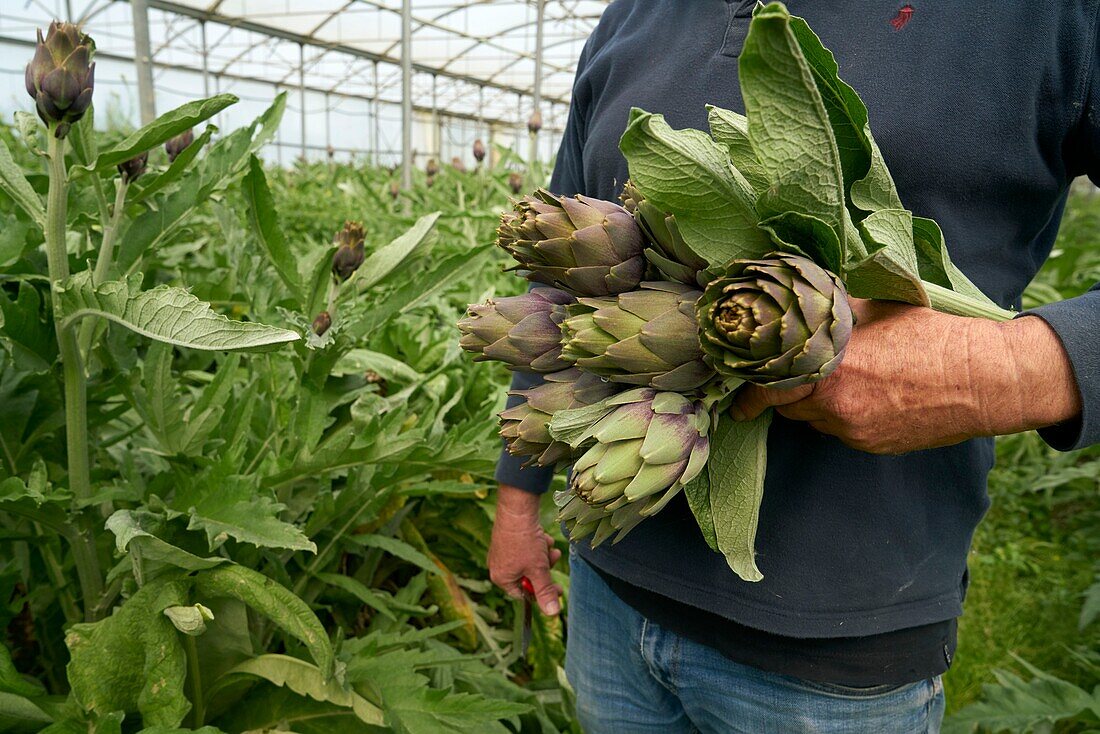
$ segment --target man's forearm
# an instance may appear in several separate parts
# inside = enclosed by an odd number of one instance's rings
[[[988,435],[1002,435],[1051,426],[1071,420],[1080,415],[1082,408],[1081,398],[1069,359],[1056,333],[1045,321],[1037,317],[1022,317],[1006,323],[971,322],[970,357],[975,388],[979,394],[977,419],[979,432]]]

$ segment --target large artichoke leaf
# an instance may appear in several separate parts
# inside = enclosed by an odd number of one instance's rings
[[[757,226],[758,220],[753,204],[755,196],[750,185],[730,164],[728,152],[703,132],[689,129],[673,130],[661,115],[634,109],[619,146],[629,164],[631,179],[648,201],[661,210],[675,213],[677,225],[685,242],[696,254],[716,266],[731,259],[758,257],[769,251],[771,244],[767,234]]]
[[[757,196],[766,191],[770,184],[767,173],[760,163],[751,145],[748,132],[748,119],[742,114],[708,104],[708,120],[712,138],[728,149],[731,161],[736,169],[742,174],[752,187]]]

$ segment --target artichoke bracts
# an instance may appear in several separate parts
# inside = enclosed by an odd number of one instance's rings
[[[644,238],[632,215],[619,205],[583,196],[557,197],[542,189],[516,203],[513,212],[503,214],[497,243],[515,258],[530,280],[561,288],[577,295],[596,296],[614,295],[635,289],[643,279],[646,263],[643,253]]]
[[[457,324],[461,332],[460,347],[475,354],[475,361],[496,360],[503,362],[511,368],[541,373],[555,372],[569,368],[569,364],[561,359],[561,325],[566,316],[565,305],[574,302],[573,296],[554,288],[535,288],[526,294],[470,305],[465,318]]]
[[[662,390],[688,392],[701,386],[716,374],[704,361],[699,342],[694,304],[702,294],[684,285],[670,282],[641,283],[640,289],[606,298],[579,298],[577,303],[566,308],[569,317],[563,324],[563,357],[585,370],[624,383],[649,386]]]
[[[560,411],[592,405],[614,394],[618,388],[598,376],[571,368],[546,375],[544,383],[528,390],[512,391],[510,395],[524,398],[523,402],[500,413],[501,435],[505,440],[507,449],[512,455],[532,457],[525,465],[551,466],[569,460],[574,452],[568,444],[554,439],[549,432],[549,424],[554,415]]]
[[[777,252],[762,260],[737,260],[729,262],[708,285],[697,305],[701,344],[712,365],[723,375],[778,388],[789,388],[819,380],[829,375],[840,363],[852,331],[853,319],[845,288],[836,276],[804,257]]]
[[[617,541],[643,519],[659,511],[703,470],[709,455],[710,412],[702,403],[673,392],[659,392],[650,388],[639,388],[624,393],[607,401],[614,409],[590,427],[582,439],[596,441],[576,462],[568,490],[556,495],[561,520],[567,524],[572,541],[593,534],[593,548],[617,532]]]
[[[646,200],[631,182],[627,180],[621,196],[624,208],[632,214],[645,235],[649,245],[645,250],[645,255],[649,262],[667,278],[684,284],[697,285],[699,273],[707,268],[709,263],[690,249],[681,236],[674,215],[664,212]]]
[[[92,102],[95,66],[92,60],[95,50],[94,41],[75,24],[55,21],[50,24],[46,37],[38,30],[35,54],[25,71],[25,86],[28,93],[35,101],[38,115],[57,138],[65,138],[72,124],[82,118]]]

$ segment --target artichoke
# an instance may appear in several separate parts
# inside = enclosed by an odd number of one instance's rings
[[[498,244],[516,259],[520,268],[529,271],[527,279],[559,287],[578,295],[604,297],[636,289],[645,273],[644,236],[628,211],[616,204],[583,196],[557,197],[542,188],[534,194],[516,203],[514,213],[503,214]]]
[[[668,279],[691,285],[699,283],[699,274],[709,266],[708,262],[690,249],[681,236],[674,215],[664,212],[648,201],[631,182],[626,181],[621,197],[625,209],[634,215],[650,246],[645,249],[646,259]]]
[[[473,156],[478,163],[482,162],[486,156],[486,149],[484,144],[480,138],[474,141],[472,148]]]
[[[853,318],[845,288],[837,277],[805,257],[776,252],[761,260],[735,260],[722,267],[717,277],[709,283],[697,305],[701,345],[711,364],[723,375],[778,388],[789,388],[816,381],[828,376],[841,361],[853,327]]]
[[[334,242],[338,247],[332,258],[332,273],[337,282],[345,282],[361,266],[365,258],[365,231],[362,223],[347,221],[342,230],[338,231],[334,237]]]
[[[545,382],[530,389],[510,392],[509,395],[524,398],[522,402],[501,412],[501,435],[505,440],[507,449],[512,455],[532,457],[525,465],[551,466],[570,459],[574,450],[567,444],[556,440],[549,433],[549,424],[554,414],[562,411],[592,405],[616,393],[616,387],[598,376],[573,368],[545,375]]]
[[[81,119],[91,104],[94,85],[95,64],[91,61],[95,50],[94,41],[80,30],[79,26],[66,22],[55,21],[50,24],[45,40],[39,28],[34,57],[25,69],[25,89],[35,101],[37,113],[47,126],[52,126],[55,137],[64,139],[73,123]]]
[[[168,140],[165,144],[165,149],[170,163],[175,161],[176,158],[194,141],[193,130],[189,129]]]
[[[592,546],[596,546],[615,533],[618,541],[643,519],[656,513],[702,471],[709,456],[710,412],[702,403],[673,392],[659,392],[650,388],[637,388],[612,398],[608,402],[617,406],[593,425],[582,439],[596,441],[575,463],[568,490],[555,496],[560,509],[559,518],[566,523],[572,541],[593,534]]]
[[[466,317],[457,324],[461,332],[460,347],[475,354],[475,361],[495,360],[503,362],[511,368],[543,373],[555,372],[569,368],[569,364],[561,359],[561,324],[566,316],[565,305],[574,301],[573,297],[563,291],[552,288],[535,288],[525,294],[469,306]]]
[[[315,318],[312,323],[312,330],[317,336],[321,336],[325,334],[331,326],[332,322],[331,316],[328,311],[321,311]]]
[[[147,167],[148,155],[147,151],[117,165],[117,168],[122,178],[127,182],[132,182],[145,173]]]
[[[508,177],[508,184],[514,194],[518,195],[523,187],[523,178],[521,174],[517,172],[511,172]]]
[[[527,127],[530,134],[534,135],[541,131],[543,125],[543,121],[541,113],[539,110],[535,110],[529,118],[527,122]]]
[[[702,293],[683,284],[668,282],[646,282],[637,290],[606,298],[579,298],[578,303],[567,307],[568,317],[563,325],[563,357],[584,370],[608,377],[616,382],[649,386],[662,390],[685,392],[697,389],[715,375],[714,369],[705,363],[699,341],[695,310],[695,304]]]

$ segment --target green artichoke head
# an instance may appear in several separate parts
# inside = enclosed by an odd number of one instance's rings
[[[616,386],[593,374],[583,372],[575,367],[545,375],[545,382],[531,389],[509,392],[510,397],[523,399],[500,414],[501,434],[511,455],[531,457],[525,465],[554,466],[572,458],[574,450],[567,444],[556,440],[550,435],[549,424],[555,414],[562,411],[591,405],[611,396],[618,390]]]
[[[845,287],[836,276],[805,257],[784,253],[774,253],[761,260],[735,260],[722,267],[716,278],[709,283],[697,305],[700,341],[710,363],[723,375],[778,388],[789,388],[823,379],[839,366],[852,331],[853,319]]]
[[[646,238],[645,257],[665,278],[694,286],[699,282],[700,273],[708,267],[709,263],[690,248],[681,235],[675,216],[662,210],[646,199],[632,182],[627,181],[620,197],[626,210],[632,214]]]
[[[495,360],[503,362],[511,368],[541,373],[555,372],[570,368],[569,364],[561,359],[561,324],[565,318],[565,305],[574,301],[573,297],[561,290],[539,287],[519,296],[509,297],[472,305],[468,308],[467,316],[457,324],[462,336],[459,343],[462,348],[475,354],[475,361]]]
[[[44,39],[39,28],[34,57],[25,69],[25,89],[35,101],[37,113],[57,138],[65,138],[72,124],[81,119],[91,104],[94,85],[95,64],[92,60],[95,50],[94,41],[80,30],[78,25],[53,20]]]
[[[700,387],[714,376],[715,372],[704,360],[698,337],[695,304],[702,293],[685,285],[672,282],[643,282],[640,289],[605,298],[579,298],[577,303],[566,308],[569,317],[563,324],[563,357],[583,369],[622,383],[649,386],[662,390],[688,392]]]
[[[645,272],[644,237],[629,212],[617,204],[582,196],[557,197],[542,188],[515,204],[514,212],[503,214],[497,243],[517,260],[519,269],[527,271],[530,280],[556,286],[577,295],[602,296],[618,294],[637,288]]]
[[[643,519],[659,511],[703,470],[709,455],[710,413],[702,403],[673,392],[660,392],[650,388],[638,388],[609,399],[616,407],[593,425],[587,434],[593,443],[574,465],[568,490],[557,497],[561,520],[567,523],[573,541],[593,533],[593,547],[617,533],[616,542]]]

